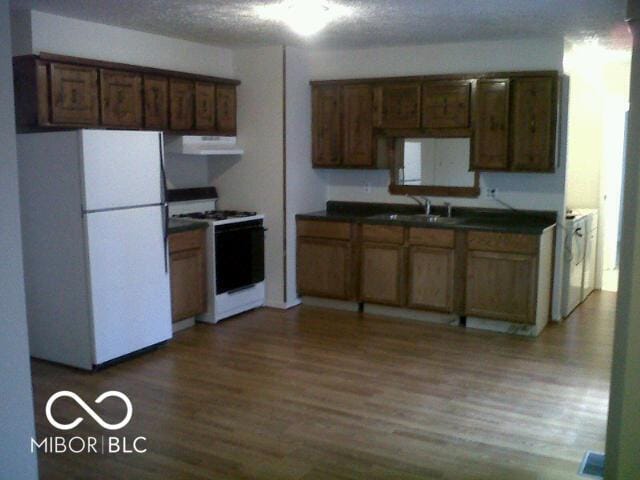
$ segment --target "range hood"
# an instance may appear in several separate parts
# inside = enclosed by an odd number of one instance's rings
[[[200,155],[204,156],[225,155],[241,155],[245,152],[236,144],[236,137],[210,136],[189,136],[165,136],[165,151],[169,153],[174,153],[186,155]]]

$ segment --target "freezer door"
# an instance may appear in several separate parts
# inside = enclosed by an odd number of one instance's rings
[[[162,208],[158,206],[91,213],[85,215],[87,228],[91,295],[93,317],[95,364],[99,364],[168,339],[172,336],[169,274],[165,271],[165,247],[163,235]]]
[[[83,161],[84,189],[84,210],[89,211],[157,204],[163,202],[163,182],[160,146],[161,138],[159,132],[92,130],[82,130],[80,134]]]

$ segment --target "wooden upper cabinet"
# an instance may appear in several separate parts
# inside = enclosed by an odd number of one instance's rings
[[[225,134],[235,134],[237,129],[237,121],[236,117],[237,105],[237,100],[236,87],[229,85],[216,85],[216,128],[218,133]]]
[[[184,133],[192,131],[207,134],[236,135],[236,87],[240,82],[233,80],[95,60],[42,53],[38,55],[26,55],[13,57],[14,91],[17,130],[21,133],[46,129],[75,128],[79,127],[160,130]]]
[[[422,126],[431,129],[465,129],[470,127],[470,110],[471,88],[472,82],[468,80],[439,81],[424,81],[422,88]]]
[[[314,166],[326,167],[339,166],[341,162],[340,145],[340,135],[341,131],[339,105],[339,101],[340,89],[338,85],[317,85],[313,87],[312,96],[312,162]]]
[[[101,118],[103,126],[138,128],[142,126],[142,78],[140,74],[134,73],[100,69],[100,78]]]
[[[420,121],[421,83],[417,82],[410,82],[386,83],[377,86],[375,89],[375,104],[376,108],[375,123],[376,127],[393,129],[394,128],[420,128]]]
[[[174,78],[170,78],[170,90],[169,94],[170,104],[170,129],[175,130],[192,130],[194,127],[194,82],[192,81]]]
[[[149,75],[144,75],[144,124],[145,128],[164,130],[168,129],[168,79],[165,77]]]
[[[366,167],[373,166],[375,158],[373,128],[373,95],[371,86],[366,84],[359,84],[355,85],[346,85],[342,87],[343,137],[343,166]]]
[[[216,111],[216,90],[215,85],[210,83],[196,82],[195,87],[195,127],[199,130],[211,130],[215,129]]]
[[[97,125],[99,120],[98,89],[98,73],[96,68],[56,63],[50,63],[51,91],[51,123],[59,124]]]
[[[471,168],[477,170],[506,170],[509,166],[509,79],[482,79],[477,81],[477,89],[475,98],[474,115],[475,134]]]
[[[557,80],[553,77],[526,77],[514,79],[511,83],[512,109],[511,125],[512,131],[511,169],[515,171],[532,171],[549,172],[554,170],[555,164],[555,142],[557,99]]]

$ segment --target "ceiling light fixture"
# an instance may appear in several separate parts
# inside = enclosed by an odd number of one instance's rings
[[[349,16],[352,12],[352,8],[329,1],[325,0],[285,0],[278,3],[267,5],[259,5],[254,7],[255,13],[260,17],[266,20],[279,21],[283,22],[287,25],[295,32],[304,36],[309,36],[315,34],[327,26],[331,22],[343,17]]]

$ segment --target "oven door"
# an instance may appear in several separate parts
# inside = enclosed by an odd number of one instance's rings
[[[216,295],[243,289],[264,280],[264,229],[262,220],[256,220],[215,226],[215,257],[216,279]]]

